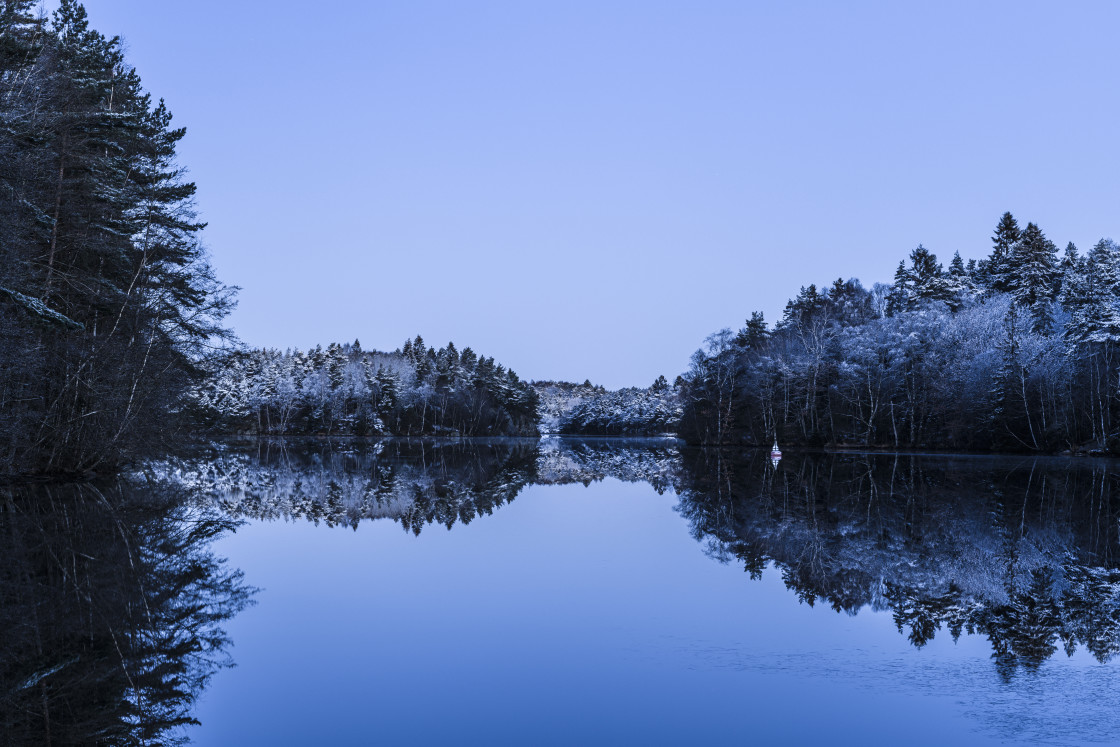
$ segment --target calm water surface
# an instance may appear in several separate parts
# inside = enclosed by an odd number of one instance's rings
[[[25,633],[3,647],[8,692],[5,722],[9,741],[42,735],[42,711],[49,702],[55,739],[80,710],[92,659],[149,677],[148,690],[102,672],[98,681],[131,724],[145,720],[141,700],[165,704],[165,735],[186,735],[196,744],[681,744],[716,739],[735,744],[1104,744],[1120,741],[1120,694],[1113,657],[1120,648],[1119,496],[1112,462],[978,457],[789,454],[775,469],[761,453],[734,459],[680,450],[670,442],[548,441],[453,444],[408,442],[227,448],[154,466],[143,479],[81,497],[55,495],[52,525],[15,490],[8,495],[9,569],[4,622]],[[109,653],[96,620],[70,626],[57,620],[100,617],[118,624],[117,641],[155,638],[131,612],[141,599],[163,616],[147,628],[166,632],[159,666],[179,663],[185,696],[160,700],[167,683],[151,654]],[[78,579],[94,601],[65,601],[55,613],[33,599],[66,591]],[[83,555],[134,567],[133,557],[145,557],[152,570],[106,572],[100,581]],[[118,545],[104,536],[128,536],[129,550],[92,549]],[[198,719],[200,726],[174,726],[174,713]],[[31,606],[55,622],[26,623]]]

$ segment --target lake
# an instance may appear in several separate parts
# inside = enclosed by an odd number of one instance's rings
[[[794,452],[773,466],[766,453],[722,454],[685,449],[672,440],[537,440],[288,442],[218,445],[154,464],[108,484],[0,488],[5,557],[0,578],[2,740],[6,744],[130,743],[185,738],[196,744],[680,744],[717,740],[738,744],[1100,744],[1120,739],[1120,693],[1114,658],[1120,647],[1120,496],[1115,461],[1085,459]]]

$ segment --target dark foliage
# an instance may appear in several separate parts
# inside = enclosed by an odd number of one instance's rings
[[[772,566],[802,601],[853,614],[865,607],[891,611],[899,631],[920,648],[945,629],[954,639],[963,632],[988,637],[998,669],[1008,677],[1019,667],[1035,668],[1060,649],[1070,654],[1082,646],[1103,663],[1120,653],[1120,485],[1110,464],[1101,461],[1037,458],[924,457],[907,455],[804,455],[784,459],[776,470],[762,451],[733,460],[718,451],[687,451],[681,484],[681,512],[716,557],[740,563],[755,578]]]
[[[1083,259],[1071,244],[1059,263],[1054,245],[1033,222],[1020,231],[1012,215],[1005,214],[996,229],[993,254],[982,262],[965,264],[957,254],[946,271],[930,251],[920,246],[897,268],[894,284],[866,290],[856,280],[837,281],[823,293],[810,284],[788,303],[783,317],[771,333],[757,313],[736,336],[728,329],[712,335],[695,355],[686,378],[681,435],[692,443],[831,445],[1017,451],[1116,451],[1120,442],[1120,252],[1112,242],[1104,239]]]
[[[132,478],[109,485],[0,487],[0,627],[5,632],[0,654],[0,743],[7,745],[143,745],[185,742],[183,727],[195,723],[190,709],[214,671],[230,663],[225,650],[229,643],[220,626],[250,601],[251,590],[243,585],[240,572],[228,569],[207,549],[212,541],[235,524],[212,510],[189,508],[183,486],[162,481]]]
[[[215,281],[197,234],[202,227],[191,207],[195,188],[175,162],[175,149],[185,130],[174,127],[162,101],[154,104],[123,57],[120,41],[91,30],[81,4],[63,0],[49,22],[35,17],[29,0],[10,0],[0,4],[0,413],[0,473],[52,473],[111,468],[166,439],[174,429],[180,395],[204,346],[223,332],[217,324],[231,304],[230,292]]]

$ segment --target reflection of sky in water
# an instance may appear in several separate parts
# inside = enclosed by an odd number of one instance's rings
[[[607,481],[589,486],[531,486],[510,505],[451,531],[430,525],[416,538],[391,521],[365,521],[357,531],[296,522],[251,522],[213,547],[262,589],[255,605],[227,624],[238,668],[220,672],[203,695],[196,714],[203,726],[190,731],[197,744],[440,744],[680,744],[720,738],[731,743],[926,744],[996,744],[1023,740],[1054,744],[1094,742],[1120,732],[1120,698],[1112,665],[1099,665],[1082,649],[1071,660],[1059,653],[1034,673],[1019,670],[1009,685],[1001,682],[984,638],[963,636],[956,645],[945,630],[919,651],[897,632],[889,614],[864,610],[854,617],[800,604],[772,569],[753,583],[738,563],[719,564],[705,555],[673,508],[677,498],[657,495],[648,485]]]

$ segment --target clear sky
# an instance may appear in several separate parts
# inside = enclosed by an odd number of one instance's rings
[[[739,325],[756,308],[773,321],[800,285],[856,275],[867,285],[890,280],[897,262],[921,241],[946,263],[956,249],[966,258],[984,256],[1001,212],[1037,222],[1060,247],[1071,240],[1083,248],[1118,231],[1118,3],[596,2],[258,2],[89,0],[86,7],[97,30],[125,37],[131,63],[189,132],[179,154],[197,182],[208,244],[222,279],[243,288],[232,324],[247,344],[285,348],[359,338],[366,348],[392,349],[417,332],[440,346],[450,339],[509,364],[525,378],[588,379],[612,387],[649,384],[659,374],[676,375],[709,332]]]

